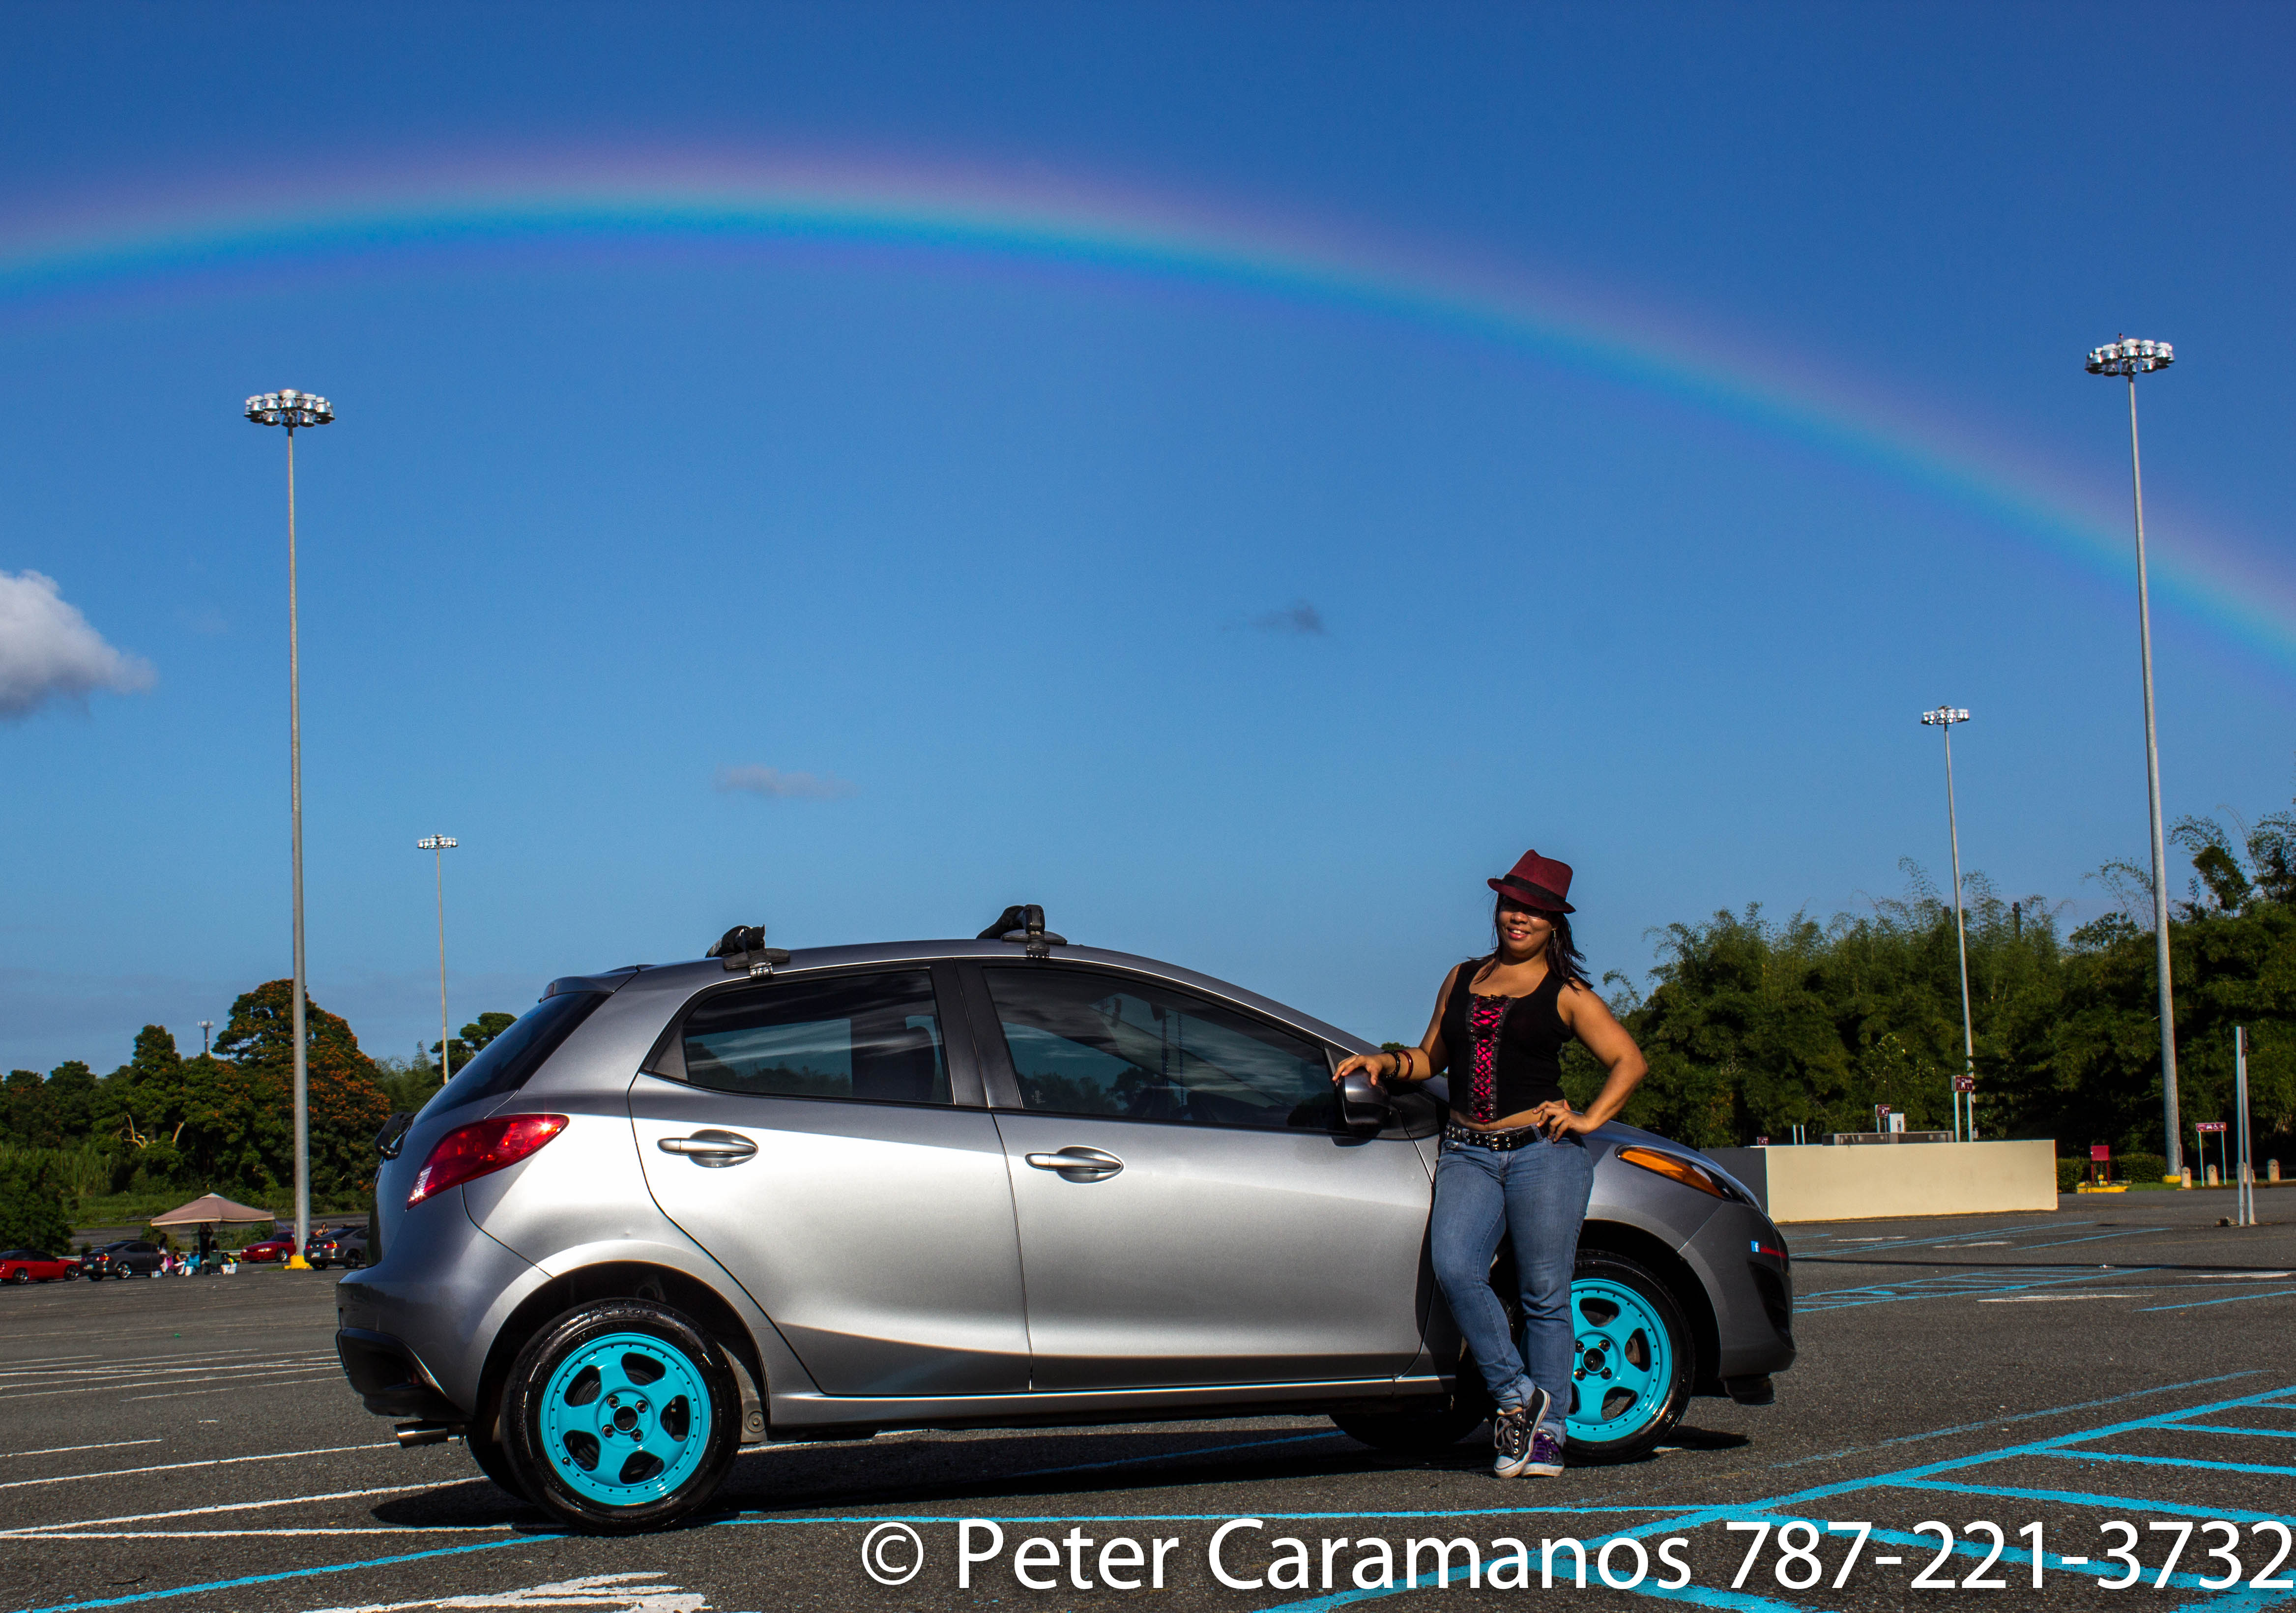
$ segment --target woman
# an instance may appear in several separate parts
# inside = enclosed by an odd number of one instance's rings
[[[1461,963],[1447,975],[1426,1033],[1417,1049],[1346,1058],[1334,1079],[1362,1070],[1385,1085],[1415,1082],[1448,1071],[1451,1106],[1436,1176],[1430,1239],[1436,1280],[1493,1398],[1496,1475],[1554,1477],[1562,1473],[1575,1350],[1570,1295],[1577,1241],[1590,1193],[1594,1163],[1582,1139],[1614,1117],[1647,1069],[1640,1051],[1588,983],[1569,925],[1570,867],[1529,851],[1508,875],[1486,881],[1496,893],[1494,953]],[[1584,1114],[1571,1110],[1560,1088],[1560,1050],[1574,1034],[1609,1070],[1602,1091]],[[1524,1323],[1519,1346],[1488,1275],[1501,1236],[1511,1236]]]

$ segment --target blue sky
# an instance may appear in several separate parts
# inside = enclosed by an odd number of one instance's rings
[[[10,295],[6,263],[64,235],[111,240],[245,199],[447,183],[482,163],[709,175],[797,161],[1118,197],[1558,288],[1658,342],[1710,342],[1898,420],[1931,421],[2118,518],[2127,498],[2124,399],[2078,361],[2120,330],[2176,341],[2182,362],[2143,393],[2154,552],[2296,589],[2287,523],[2291,107],[2276,79],[2296,24],[2267,7],[832,6],[9,9],[0,21],[0,573],[36,572],[148,678],[0,719],[0,1062],[118,1064],[146,1020],[183,1038],[288,964],[283,445],[237,417],[246,393],[292,384],[333,397],[341,418],[299,442],[312,990],[382,1054],[436,1037],[430,832],[446,831],[454,1017],[525,1005],[554,974],[693,956],[730,923],[765,921],[781,944],[972,933],[1009,901],[1038,901],[1072,938],[1190,962],[1373,1035],[1415,1034],[1444,968],[1487,942],[1485,878],[1529,845],[1578,865],[1582,942],[1599,968],[1647,969],[1652,927],[1751,901],[1824,916],[1903,889],[1898,858],[1947,866],[1939,755],[1917,712],[1956,703],[1964,860],[2003,891],[2101,908],[2088,869],[2145,845],[2133,588],[2005,513],[1730,409],[1517,344],[1242,284],[893,242],[737,243],[603,236],[168,269]],[[2296,656],[2185,604],[2155,602],[2168,810],[2268,811],[2290,799]]]

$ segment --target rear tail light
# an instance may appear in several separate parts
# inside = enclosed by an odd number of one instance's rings
[[[417,1173],[406,1203],[409,1208],[430,1197],[520,1162],[545,1145],[565,1128],[569,1117],[560,1115],[523,1115],[494,1118],[457,1128],[440,1138]]]
[[[1669,1178],[1719,1198],[1734,1197],[1716,1177],[1692,1162],[1678,1156],[1641,1147],[1628,1147],[1619,1149],[1618,1157],[1626,1162]]]

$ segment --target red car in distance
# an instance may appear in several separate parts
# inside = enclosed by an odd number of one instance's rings
[[[294,1240],[291,1236],[277,1236],[249,1245],[237,1252],[237,1258],[244,1262],[256,1263],[277,1262],[283,1260],[294,1248]]]
[[[39,1281],[75,1280],[80,1273],[76,1261],[53,1257],[37,1250],[18,1248],[0,1251],[0,1282],[19,1285]]]

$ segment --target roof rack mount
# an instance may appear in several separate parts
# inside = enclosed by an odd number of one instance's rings
[[[765,927],[760,926],[737,926],[730,929],[704,956],[721,959],[727,973],[746,973],[754,976],[771,975],[775,966],[790,962],[791,954],[786,950],[764,946]]]
[[[1023,943],[1027,956],[1036,959],[1049,957],[1051,947],[1069,945],[1066,938],[1045,929],[1045,914],[1041,905],[1012,905],[975,939]]]

